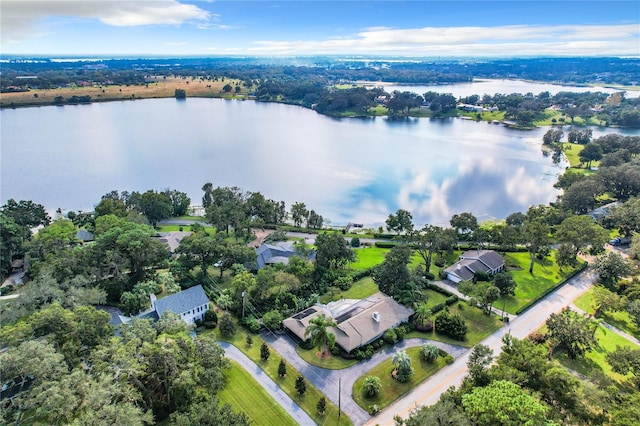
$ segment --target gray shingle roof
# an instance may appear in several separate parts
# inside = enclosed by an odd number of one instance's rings
[[[462,259],[477,259],[491,269],[494,270],[498,269],[505,264],[504,258],[499,254],[495,251],[491,250],[471,250],[464,253],[459,257]]]
[[[159,318],[164,312],[169,310],[177,314],[181,314],[203,305],[209,304],[209,300],[201,285],[198,285],[185,290],[160,299],[155,302],[156,311]]]

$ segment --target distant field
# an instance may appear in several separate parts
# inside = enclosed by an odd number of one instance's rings
[[[33,89],[28,92],[4,93],[0,96],[0,106],[9,107],[53,105],[56,97],[61,96],[65,100],[73,96],[91,96],[91,102],[155,98],[166,98],[175,97],[175,89],[184,89],[187,97],[236,97],[235,90],[229,93],[223,93],[222,89],[227,83],[234,87],[239,84],[242,89],[239,95],[243,97],[247,95],[247,90],[239,81],[229,80],[216,82],[196,79],[167,78],[147,85],[115,86],[97,86],[51,89],[49,90]]]

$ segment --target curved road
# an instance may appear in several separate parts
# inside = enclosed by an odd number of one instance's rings
[[[587,290],[597,280],[597,274],[589,268],[578,274],[557,290],[541,299],[535,306],[520,315],[507,326],[503,327],[495,332],[481,343],[490,347],[496,356],[500,353],[503,335],[509,334],[520,339],[524,338],[543,325],[551,314],[559,312]],[[467,362],[470,351],[467,351],[452,364],[443,368],[420,385],[415,388],[401,399],[386,408],[375,417],[369,419],[366,425],[396,425],[393,417],[397,415],[406,419],[414,408],[426,405],[432,405],[438,402],[440,394],[451,386],[459,386],[467,373]],[[354,420],[354,424],[362,424]]]
[[[327,398],[338,406],[339,400],[343,412],[345,412],[355,425],[362,425],[370,419],[370,415],[356,403],[351,396],[352,387],[356,380],[372,368],[402,349],[418,346],[429,341],[456,358],[467,352],[467,348],[429,340],[417,338],[404,339],[391,347],[387,347],[377,353],[370,359],[341,370],[330,370],[311,365],[301,358],[295,350],[296,344],[288,335],[284,334],[276,336],[264,333],[262,337],[284,358],[288,361],[309,381],[322,391]],[[337,384],[341,383],[341,393]]]

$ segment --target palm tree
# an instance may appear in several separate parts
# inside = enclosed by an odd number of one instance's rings
[[[382,384],[380,379],[376,376],[369,376],[363,381],[362,392],[366,398],[373,398],[377,396],[382,390]]]
[[[392,363],[396,368],[396,377],[398,381],[402,382],[406,382],[414,373],[411,363],[411,359],[409,355],[404,351],[400,351],[395,354],[392,359]]]
[[[432,344],[426,343],[427,344],[423,344],[420,351],[420,355],[423,360],[430,363],[436,360],[439,355],[439,351],[437,347],[436,346]]]
[[[311,343],[320,350],[323,355],[327,353],[327,350],[333,346],[335,342],[335,335],[328,331],[328,327],[335,326],[336,324],[332,319],[328,318],[323,314],[310,320],[309,325],[305,331],[305,338],[311,336]]]
[[[416,324],[421,326],[424,327],[429,320],[432,314],[432,311],[428,308],[426,304],[422,304],[416,309],[414,317]]]

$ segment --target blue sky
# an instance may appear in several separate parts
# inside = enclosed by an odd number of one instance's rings
[[[640,1],[555,1],[547,2],[523,0],[471,1],[278,1],[256,0],[251,1],[117,0],[1,0],[0,5],[0,51],[2,55],[152,55],[173,56],[196,55],[339,55],[457,56],[604,55],[640,56]]]

